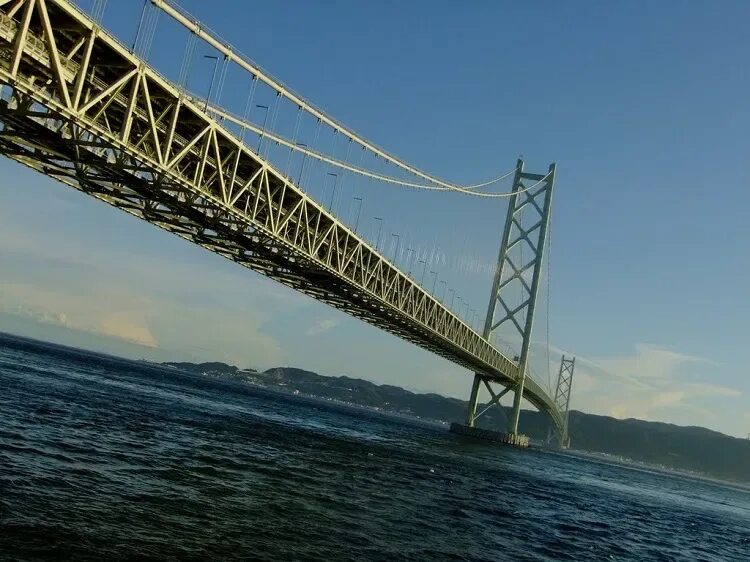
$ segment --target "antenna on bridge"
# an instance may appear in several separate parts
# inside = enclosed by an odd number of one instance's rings
[[[497,393],[491,387],[491,379],[480,373],[475,373],[469,404],[467,426],[473,427],[476,419],[494,404],[498,404],[503,395],[511,390],[515,392],[512,415],[509,425],[509,433],[517,435],[520,411],[529,360],[529,350],[536,302],[551,207],[555,173],[555,163],[551,164],[546,175],[525,173],[523,160],[518,159],[498,260],[483,332],[484,338],[488,340],[502,328],[509,327],[514,334],[521,337],[521,354],[513,360],[519,364],[514,384]],[[490,404],[478,414],[476,413],[479,390],[482,382],[493,397]],[[528,191],[523,181],[537,182],[539,187]],[[518,292],[522,295],[518,303]]]

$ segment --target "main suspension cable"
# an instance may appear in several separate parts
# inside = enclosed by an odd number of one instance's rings
[[[268,131],[217,106],[209,103],[207,109],[209,113],[240,126],[260,136],[285,147],[339,168],[383,182],[410,188],[437,191],[454,191],[479,197],[498,198],[505,198],[528,191],[541,184],[549,177],[549,173],[536,183],[528,187],[512,192],[493,193],[489,192],[479,192],[474,190],[508,178],[516,172],[515,168],[494,179],[482,183],[466,186],[452,184],[448,187],[411,182],[373,172],[333,158]],[[187,94],[187,98],[196,104],[205,106],[205,100],[198,96]]]
[[[509,176],[505,175],[471,186],[458,186],[427,173],[391,155],[352,131],[286,87],[249,58],[220,39],[216,33],[212,31],[187,12],[176,0],[150,0],[154,5],[201,39],[224,55],[227,59],[235,62],[243,69],[259,79],[273,90],[328,126],[346,136],[384,160],[436,186],[448,189],[458,188],[465,189],[472,189],[489,186]]]

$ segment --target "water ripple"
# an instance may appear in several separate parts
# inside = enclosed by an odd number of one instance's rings
[[[0,359],[0,558],[97,560],[104,559],[202,560],[209,559],[302,560],[748,560],[750,551],[750,494],[739,489],[586,461],[557,454],[520,451],[465,442],[438,429],[414,425],[365,412],[343,412],[338,408],[261,391],[233,382],[209,379],[140,364],[36,345],[1,340]]]

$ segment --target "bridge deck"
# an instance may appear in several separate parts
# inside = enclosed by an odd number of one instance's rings
[[[0,151],[7,156],[60,181],[433,352],[507,386],[518,380],[518,366],[300,189],[152,69],[65,0],[20,0],[0,5],[0,83],[5,84],[0,105]],[[560,425],[561,419],[550,396],[528,376],[523,396]]]

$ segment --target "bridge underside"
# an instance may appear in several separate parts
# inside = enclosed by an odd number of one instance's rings
[[[13,19],[6,16],[0,2],[0,153],[57,180],[385,330],[505,386],[514,386],[518,378],[518,367],[379,254],[192,103],[63,0],[28,0],[13,3],[18,10]],[[533,381],[527,380],[523,396],[561,427],[560,416],[546,392]]]

